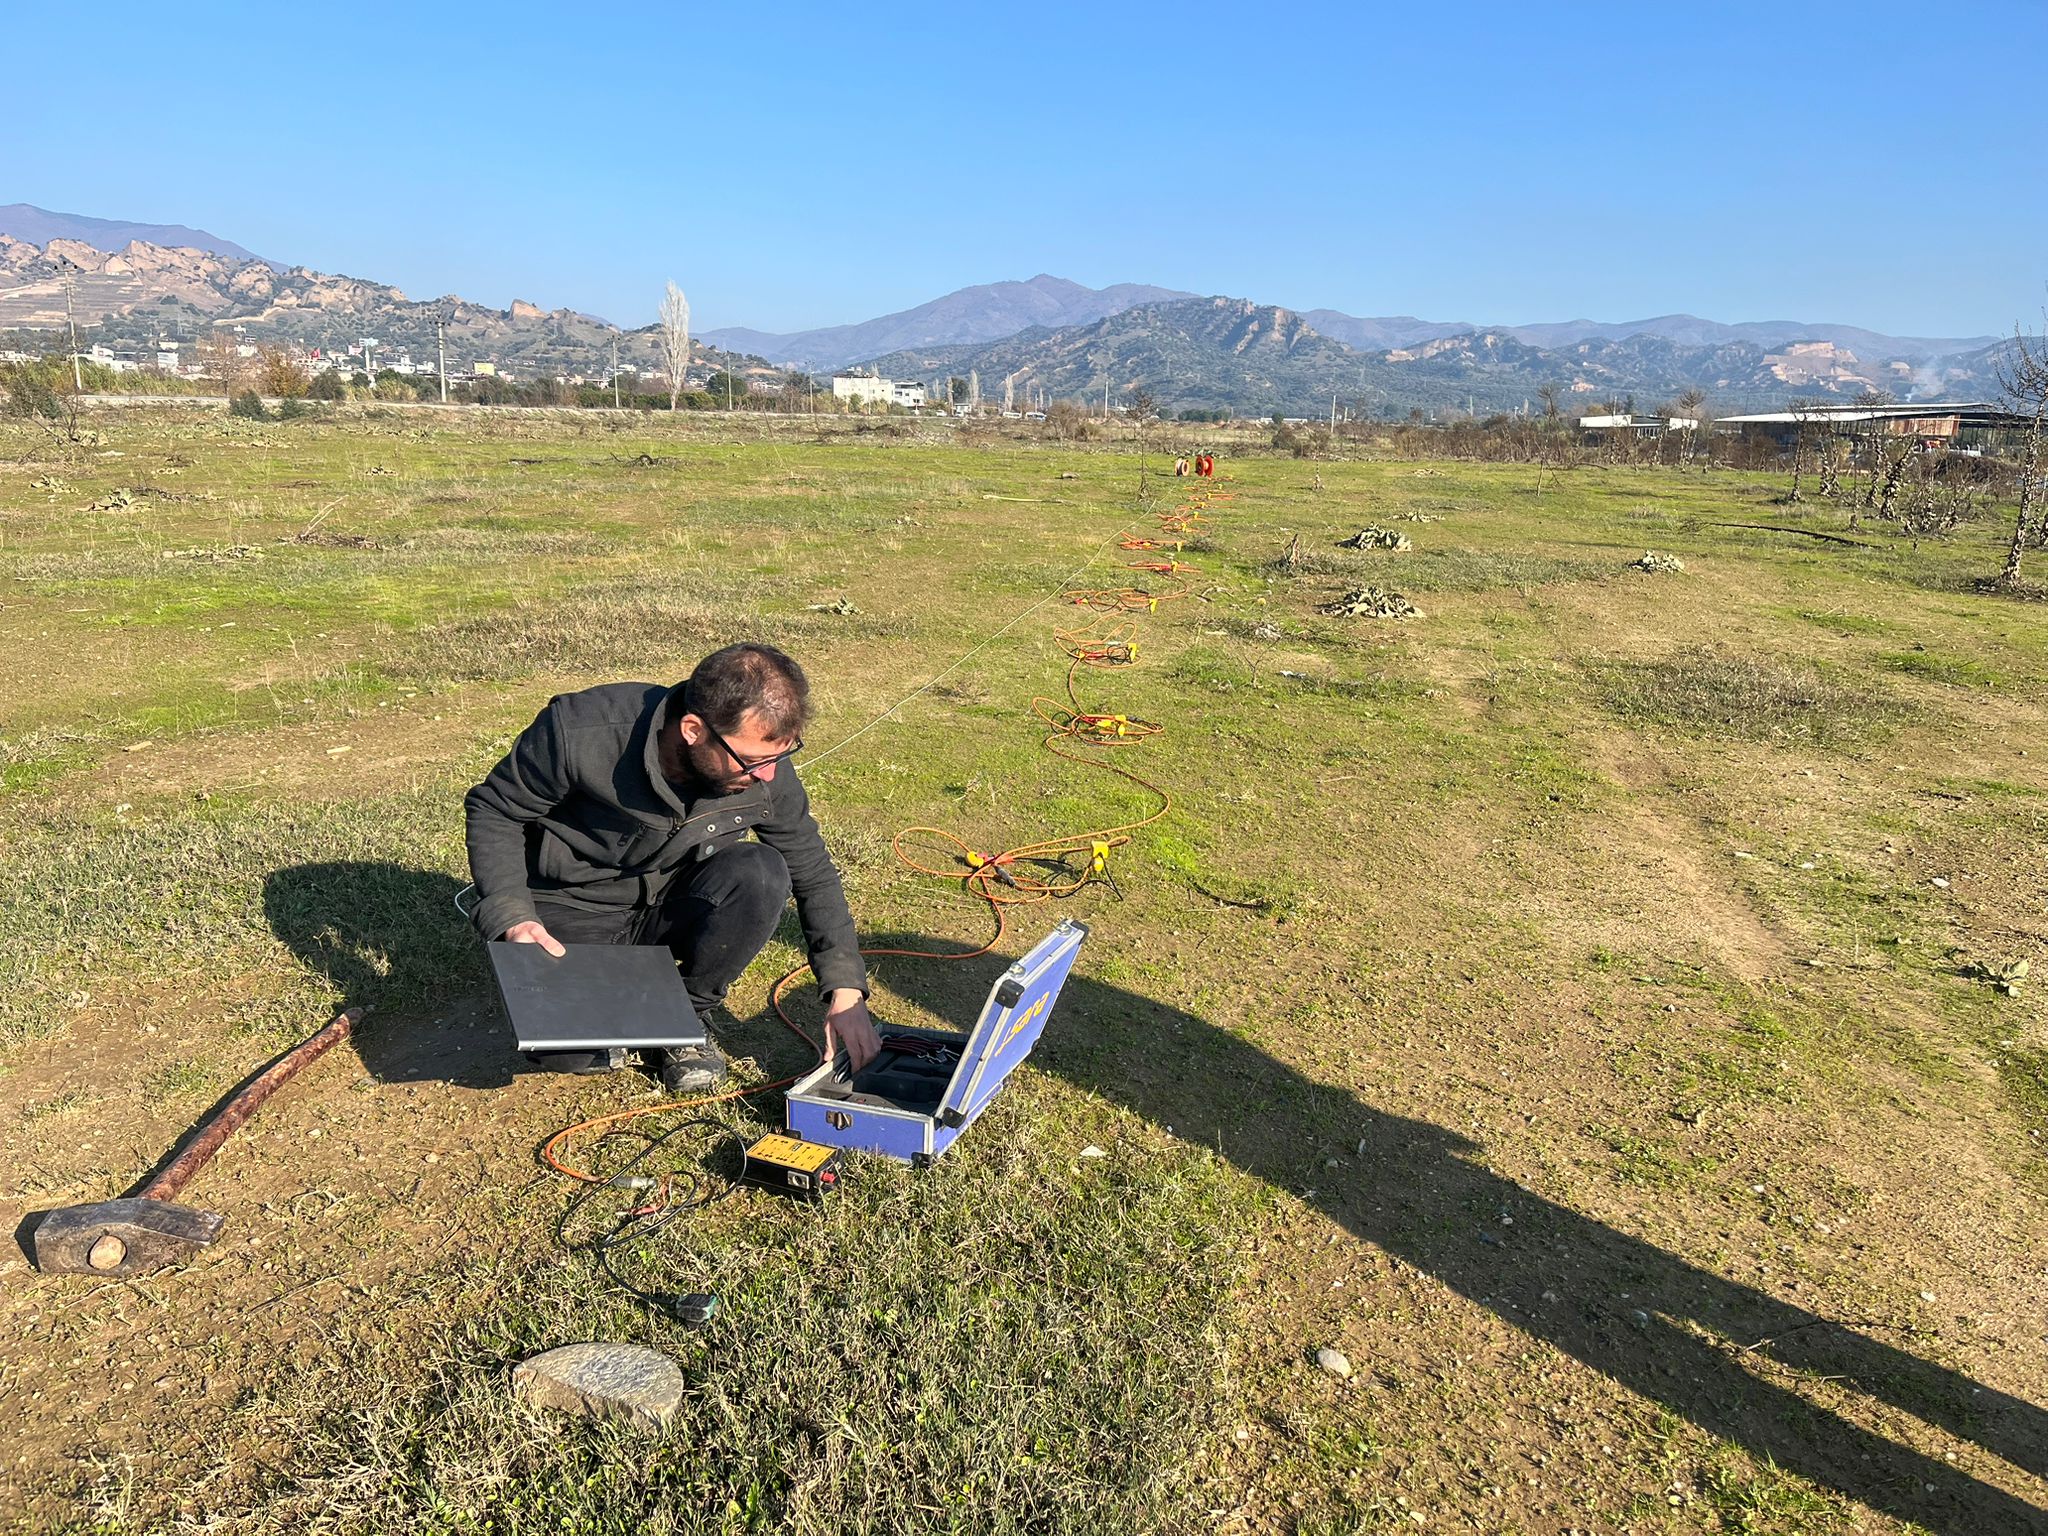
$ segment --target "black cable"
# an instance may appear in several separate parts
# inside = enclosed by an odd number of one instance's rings
[[[747,1139],[725,1124],[707,1117],[694,1117],[674,1124],[657,1137],[618,1128],[599,1138],[597,1147],[614,1138],[642,1143],[639,1149],[602,1182],[587,1185],[565,1208],[556,1222],[555,1239],[564,1250],[594,1253],[600,1270],[615,1284],[644,1305],[685,1323],[706,1322],[717,1304],[708,1293],[664,1293],[648,1291],[625,1277],[613,1262],[613,1252],[627,1243],[654,1236],[684,1213],[702,1209],[730,1195],[740,1182],[739,1172],[714,1173],[707,1167],[670,1169],[658,1174],[637,1174],[633,1171],[686,1131],[711,1132],[718,1140],[703,1154],[700,1163],[729,1145],[743,1162]],[[570,1228],[587,1203],[603,1192],[621,1193],[637,1199],[608,1232],[580,1242],[571,1238]]]

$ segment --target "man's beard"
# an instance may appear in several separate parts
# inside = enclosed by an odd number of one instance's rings
[[[724,749],[708,739],[693,746],[684,741],[683,767],[692,782],[691,786],[701,792],[718,795],[730,795],[745,792],[752,776],[743,773],[736,777],[721,771],[730,760]]]

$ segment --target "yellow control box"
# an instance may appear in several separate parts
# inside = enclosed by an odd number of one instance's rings
[[[762,1135],[744,1151],[743,1178],[769,1188],[816,1198],[838,1186],[843,1164],[844,1149],[778,1134]]]

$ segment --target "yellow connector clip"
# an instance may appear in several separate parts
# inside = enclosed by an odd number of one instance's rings
[[[1158,607],[1158,600],[1156,597],[1148,600],[1148,612],[1156,612]]]

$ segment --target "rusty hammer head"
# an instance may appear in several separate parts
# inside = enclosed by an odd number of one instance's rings
[[[226,1219],[221,1215],[148,1198],[125,1198],[49,1211],[35,1228],[32,1238],[36,1267],[44,1273],[94,1273],[117,1277],[142,1274],[189,1256],[213,1243]]]

